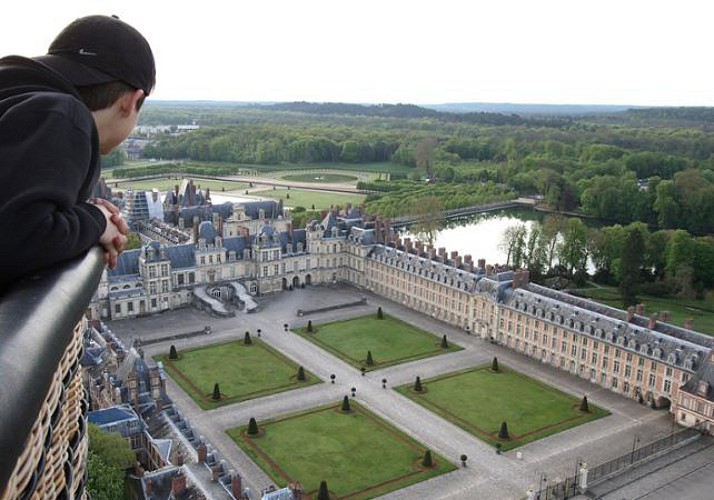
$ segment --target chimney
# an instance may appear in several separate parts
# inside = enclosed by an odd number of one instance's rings
[[[215,464],[215,465],[211,467],[212,479],[215,482],[219,480],[222,470],[221,465],[219,464]]]
[[[477,267],[480,269],[485,270],[486,268],[486,260],[484,259],[478,259],[477,263]]]
[[[202,443],[197,446],[198,461],[202,463],[205,463],[207,458],[207,447],[205,443]]]
[[[410,238],[405,238],[404,242],[405,244],[405,250],[407,253],[411,253],[412,247],[412,242]]]
[[[627,308],[626,321],[628,322],[632,322],[633,319],[635,314],[635,307],[631,305]]]
[[[469,263],[472,262],[472,255],[468,254],[467,253],[464,257],[464,261],[465,263]]]
[[[401,238],[399,237],[397,237],[395,242],[395,246],[398,250],[401,247],[403,247],[403,243]]]
[[[462,256],[458,256],[457,254],[455,261],[455,267],[461,269],[462,267]]]
[[[458,251],[452,251],[450,255],[451,260],[456,260],[456,259],[458,255]]]
[[[636,314],[641,316],[645,314],[645,305],[642,303],[638,303],[635,308],[635,312]]]
[[[179,230],[183,231],[185,228],[185,221],[183,217],[179,217],[178,222],[178,226]]]
[[[689,317],[684,320],[684,325],[683,325],[685,329],[692,330],[693,326],[693,318]]]
[[[171,494],[175,497],[177,497],[185,491],[186,487],[186,478],[180,471],[177,475],[172,478],[171,487]]]
[[[438,250],[438,255],[442,261],[446,254],[446,250],[444,247],[440,247]]]
[[[649,320],[648,323],[647,328],[651,330],[655,330],[656,324],[659,318],[657,313],[656,312],[651,315]]]
[[[485,265],[486,276],[492,276],[494,272],[494,269],[492,265],[487,265],[486,267]]]
[[[468,272],[473,273],[474,271],[474,264],[473,260],[468,260],[470,261],[466,262],[466,269]]]
[[[240,476],[232,470],[231,488],[231,492],[234,498],[238,499],[242,497],[242,481]]]
[[[198,216],[194,216],[193,218],[192,235],[193,238],[192,241],[195,245],[196,244],[198,243],[199,225],[199,220]]]
[[[428,255],[430,260],[435,260],[436,258],[436,249],[432,246],[431,245],[428,249]]]
[[[151,499],[153,492],[153,483],[152,479],[148,478],[144,484],[145,493],[147,498]]]
[[[514,272],[512,284],[513,289],[522,288],[529,283],[529,270],[518,270]]]
[[[178,450],[175,457],[176,459],[176,465],[181,466],[184,464],[184,458],[182,452],[179,450]]]

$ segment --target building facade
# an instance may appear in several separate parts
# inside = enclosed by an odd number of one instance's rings
[[[141,249],[123,253],[116,269],[108,272],[102,282],[92,313],[100,318],[123,319],[188,306],[204,296],[242,308],[231,283],[238,283],[254,296],[306,285],[346,282],[508,348],[654,408],[669,408],[680,424],[714,431],[714,381],[713,338],[669,323],[668,314],[645,316],[643,305],[625,312],[528,282],[528,272],[495,268],[470,257],[391,237],[390,227],[378,220],[365,221],[357,210],[331,211],[301,230],[293,230],[288,213],[279,213],[272,201],[235,205],[232,217],[194,223],[192,243],[168,246],[154,242]]]

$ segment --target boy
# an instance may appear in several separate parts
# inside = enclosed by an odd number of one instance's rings
[[[0,188],[3,193],[0,197],[0,292],[21,277],[80,255],[97,243],[103,247],[105,261],[111,268],[116,265],[117,257],[123,250],[128,229],[115,206],[104,200],[88,200],[100,173],[100,154],[107,154],[120,144],[135,127],[141,105],[155,85],[155,63],[149,44],[137,30],[115,17],[103,16],[88,16],[76,20],[67,26],[50,45],[47,55],[30,59],[18,56],[0,58]]]

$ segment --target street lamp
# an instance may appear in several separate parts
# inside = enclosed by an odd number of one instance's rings
[[[332,385],[333,383],[334,385],[336,376],[335,374],[331,374],[330,377]]]
[[[639,435],[636,434],[633,439],[633,444],[631,456],[631,464],[634,463],[634,457],[636,446],[639,443],[640,439]]]
[[[353,398],[355,397],[356,389],[357,388],[353,387],[351,389],[352,396]]]
[[[382,388],[385,389],[386,389],[387,379],[385,378],[383,378],[381,382],[382,382]]]

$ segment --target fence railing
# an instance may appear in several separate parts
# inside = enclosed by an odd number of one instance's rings
[[[695,429],[684,429],[653,442],[639,448],[633,447],[633,451],[588,470],[588,483],[593,484],[606,477],[641,461],[659,452],[670,449],[675,446],[685,441],[692,439],[696,439],[701,433]]]
[[[99,282],[104,265],[101,251],[96,247],[83,257],[25,279],[0,296],[0,499],[31,498],[82,498],[85,484],[87,447],[86,424],[87,402],[82,388],[80,363],[84,326],[83,316]]]

